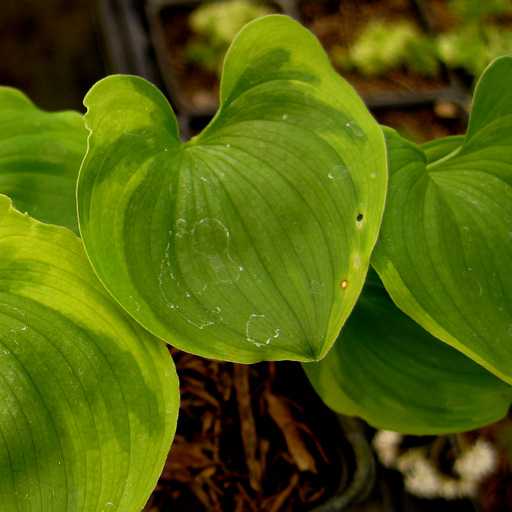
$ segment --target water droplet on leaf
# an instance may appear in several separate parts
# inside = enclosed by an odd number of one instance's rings
[[[335,165],[332,169],[332,171],[328,174],[328,178],[334,180],[339,180],[343,179],[348,176],[349,176],[349,172],[347,167],[345,165],[339,164],[341,165]]]
[[[365,135],[363,131],[359,125],[354,121],[350,121],[346,125],[356,137],[362,137]]]
[[[246,332],[247,340],[259,347],[270,344],[274,339],[278,338],[280,334],[280,330],[274,326],[272,324],[266,317],[265,315],[257,314],[252,314],[249,319],[246,326]]]

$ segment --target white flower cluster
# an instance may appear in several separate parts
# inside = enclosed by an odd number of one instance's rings
[[[421,448],[411,448],[404,453],[400,452],[400,445],[404,436],[394,432],[381,430],[376,433],[373,442],[374,449],[383,465],[400,471],[404,476],[405,489],[412,494],[424,498],[434,498],[455,499],[474,496],[477,492],[479,483],[497,467],[497,453],[491,444],[483,439],[479,439],[456,459],[453,466],[453,476],[440,472],[426,454],[425,450]]]

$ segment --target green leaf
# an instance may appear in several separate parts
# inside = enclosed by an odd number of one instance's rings
[[[174,434],[179,400],[178,384],[174,366],[165,345],[140,327],[112,300],[94,274],[86,258],[81,241],[68,229],[42,224],[12,209],[9,198],[0,195],[0,400],[2,407],[0,418],[0,510],[7,512],[81,512],[140,511],[157,482]]]
[[[323,356],[332,344],[361,291],[382,216],[387,177],[385,147],[380,129],[352,88],[332,68],[318,41],[296,22],[283,16],[269,16],[248,24],[233,43],[225,62],[220,94],[221,108],[209,126],[199,136],[184,144],[179,141],[176,119],[166,100],[153,86],[136,77],[112,76],[96,84],[86,97],[86,124],[91,131],[89,149],[79,176],[78,202],[81,233],[90,259],[102,282],[129,313],[153,333],[181,349],[208,357],[243,362],[277,359],[314,360]]]
[[[70,111],[51,113],[40,110],[25,96],[15,89],[0,87],[0,193],[10,196],[16,208],[44,222],[68,227],[78,233],[75,191],[79,168],[86,151],[86,144],[88,132],[79,113]]]
[[[375,427],[415,435],[437,434],[469,430],[491,423],[505,416],[512,399],[512,387],[502,381],[456,350],[432,336],[394,305],[376,274],[371,272],[358,302],[331,351],[320,362],[303,364],[303,368],[317,392],[327,405],[341,414],[359,416]]]
[[[422,149],[425,154],[428,164],[432,163],[445,157],[462,146],[465,137],[462,135],[455,135],[440,138],[421,144],[420,148]]]
[[[395,303],[432,334],[459,350],[507,382],[512,382],[512,244],[512,58],[507,57],[495,61],[486,71],[476,89],[467,135],[459,149],[427,165],[425,154],[415,145],[405,141],[391,131],[386,132],[389,155],[390,181],[386,210],[380,235],[372,261]]]

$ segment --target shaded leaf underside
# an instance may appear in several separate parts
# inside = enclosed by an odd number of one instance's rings
[[[376,274],[371,271],[359,301],[330,352],[319,363],[309,363],[302,365],[315,389],[329,407],[340,413],[362,417],[374,427],[416,435],[437,434],[464,431],[485,425],[504,417],[512,400],[512,388],[458,351],[432,336],[394,305]]]

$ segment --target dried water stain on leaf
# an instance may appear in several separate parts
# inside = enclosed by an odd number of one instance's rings
[[[249,366],[206,360],[171,348],[180,378],[182,399],[178,431],[158,486],[144,512],[174,509],[182,511],[210,511],[259,512],[306,511],[326,499],[335,492],[340,481],[342,464],[334,440],[338,435],[323,430],[333,417],[318,400],[315,393],[311,392],[299,366],[286,363],[262,363]],[[312,396],[315,403],[309,403]]]

